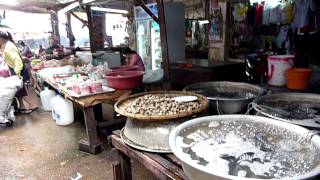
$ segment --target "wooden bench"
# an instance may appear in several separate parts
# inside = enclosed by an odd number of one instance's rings
[[[179,179],[177,180],[187,179],[187,178],[182,169],[181,164],[177,157],[172,154],[155,153],[151,153],[142,151],[132,148],[124,143],[120,136],[120,131],[118,130],[113,132],[113,134],[109,136],[109,142],[113,148],[118,151],[119,157],[118,161],[112,164],[113,168],[113,180],[132,180],[131,159],[141,164],[158,179],[164,180],[165,179]]]

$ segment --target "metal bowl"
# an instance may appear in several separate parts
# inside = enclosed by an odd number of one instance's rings
[[[278,94],[273,94],[259,97],[254,100],[252,104],[253,108],[257,111],[259,115],[261,115],[282,121],[304,126],[310,128],[315,128],[320,129],[320,95],[315,94],[303,93],[280,93]]]
[[[240,115],[222,115],[220,116],[211,116],[194,119],[180,125],[171,132],[169,138],[170,147],[174,154],[181,160],[183,169],[189,179],[193,180],[204,179],[246,179],[276,178],[297,179],[308,179],[314,177],[318,177],[320,173],[320,158],[319,154],[320,144],[320,136],[314,134],[302,127],[292,124],[258,116]]]
[[[222,81],[218,81],[216,82],[209,82],[201,83],[190,85],[184,88],[184,91],[190,91],[196,93],[201,94],[207,97],[209,101],[209,108],[208,110],[210,114],[238,114],[245,113],[247,109],[249,103],[250,103],[257,97],[261,95],[265,94],[266,91],[261,87],[245,83],[232,82]]]

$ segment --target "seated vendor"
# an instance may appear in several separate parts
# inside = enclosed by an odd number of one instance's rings
[[[127,65],[133,66],[137,66],[139,67],[138,70],[141,71],[145,71],[144,63],[140,56],[138,55],[136,51],[131,50],[130,48],[126,47],[123,51],[124,56],[126,59]]]
[[[27,45],[22,41],[18,41],[18,45],[20,45],[22,47],[21,54],[24,58],[25,57],[29,58],[33,56],[32,52],[29,46]]]
[[[54,49],[60,48],[61,47],[57,44],[55,44],[51,46],[45,50],[45,53],[49,54],[53,54]]]

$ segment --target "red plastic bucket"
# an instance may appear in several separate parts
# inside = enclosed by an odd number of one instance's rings
[[[117,72],[113,72],[109,73],[104,77],[106,78],[108,82],[108,86],[110,87],[118,90],[133,89],[140,87],[141,87],[144,73],[143,71],[121,71]]]
[[[134,71],[138,70],[139,66],[135,66],[123,65],[124,66],[120,66],[111,68],[112,72],[127,71]]]

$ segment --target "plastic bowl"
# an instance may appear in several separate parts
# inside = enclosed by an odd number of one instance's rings
[[[305,90],[308,88],[310,76],[311,74],[311,69],[305,68],[292,68],[287,70],[287,87],[288,89],[299,90]]]
[[[108,86],[110,87],[118,90],[133,89],[140,87],[141,87],[144,73],[143,71],[119,71],[117,72],[113,72],[109,73],[104,77],[106,78],[108,82]]]
[[[120,66],[111,68],[112,72],[127,71],[134,71],[138,70],[138,68],[140,67],[136,66],[122,65],[124,66]]]

